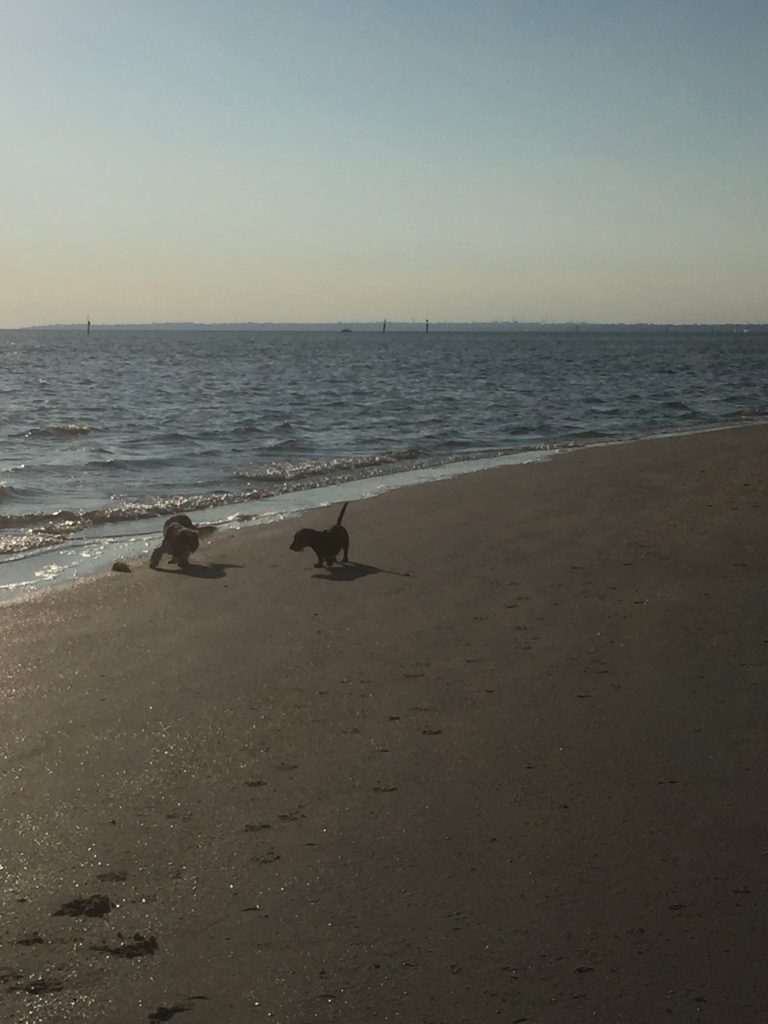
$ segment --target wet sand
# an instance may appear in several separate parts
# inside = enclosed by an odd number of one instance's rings
[[[768,428],[754,427],[573,453],[545,463],[494,470],[388,493],[348,507],[353,565],[332,571],[312,569],[312,555],[287,550],[294,528],[331,525],[332,509],[206,541],[189,576],[140,566],[0,609],[2,730],[2,949],[0,953],[0,1019],[16,1024],[125,1023],[175,1019],[190,1024],[392,1022],[411,1024],[705,1021],[747,1024],[768,1019],[766,948],[768,629],[765,621]]]

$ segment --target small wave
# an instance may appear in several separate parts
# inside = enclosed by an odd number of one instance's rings
[[[260,450],[265,453],[282,452],[293,453],[299,455],[314,447],[313,443],[308,439],[299,437],[286,438],[286,439],[265,445]]]
[[[521,424],[510,426],[508,429],[511,436],[522,437],[534,434],[540,434],[539,428]]]
[[[675,400],[671,400],[664,403],[664,408],[673,411],[689,412],[692,411],[690,406],[686,402]]]
[[[214,499],[210,494],[146,503],[129,503],[121,507],[74,512],[63,510],[48,513],[40,512],[14,516],[0,516],[0,555],[21,555],[41,548],[57,546],[71,540],[73,536],[88,528],[165,516],[181,511],[192,512],[221,503],[230,503],[242,497],[234,495],[218,496]]]
[[[687,409],[689,410],[679,413],[678,420],[688,421],[699,420],[703,418],[700,413],[693,409]]]
[[[17,555],[31,552],[42,548],[55,547],[65,543],[70,535],[45,532],[46,533],[31,531],[23,534],[0,534],[0,556]]]
[[[6,503],[10,504],[16,501],[30,501],[30,499],[38,499],[43,493],[40,489],[28,487],[19,487],[8,484],[0,484],[0,504]]]
[[[16,437],[49,439],[83,435],[91,433],[92,427],[82,424],[64,424],[62,425],[54,425],[46,427],[38,427],[32,428],[24,433],[15,435]]]
[[[92,469],[99,469],[107,467],[111,470],[118,469],[123,469],[130,470],[161,467],[171,464],[173,460],[161,457],[151,457],[130,459],[111,457],[112,458],[88,460],[85,464],[85,468]]]
[[[268,482],[272,483],[293,481],[327,475],[331,473],[355,470],[364,470],[418,458],[424,454],[419,448],[410,448],[404,450],[387,452],[378,454],[298,462],[273,462],[248,470],[235,473],[233,478],[250,483]]]
[[[605,438],[612,436],[609,432],[598,429],[589,430],[589,429],[570,432],[567,436],[572,439],[587,440],[591,440]]]
[[[232,429],[232,433],[239,435],[242,434],[263,433],[265,432],[265,428],[251,420],[247,420]]]
[[[83,513],[82,517],[84,524],[97,526],[150,518],[160,517],[181,512],[190,512],[208,507],[213,503],[211,495],[206,496],[189,496],[182,499],[174,498],[149,502],[130,502],[114,508],[91,510]]]
[[[152,440],[165,443],[171,442],[195,440],[194,436],[189,434],[177,431],[172,431],[165,433],[161,433],[155,436]]]
[[[60,510],[52,512],[40,512],[12,515],[0,515],[0,530],[7,530],[46,529],[52,526],[58,530],[79,528],[83,521],[83,517],[80,513],[64,510]]]
[[[78,532],[93,526],[100,526],[166,516],[180,512],[194,512],[216,505],[242,500],[242,494],[231,494],[227,492],[215,494],[189,495],[182,497],[172,497],[146,502],[127,502],[115,507],[77,511],[61,510],[50,512],[37,512],[15,515],[0,515],[0,531],[22,531],[49,535]]]
[[[725,420],[758,419],[768,417],[768,406],[759,405],[757,406],[747,407],[739,409],[731,413],[725,415]]]
[[[10,501],[13,500],[19,496],[18,490],[10,485],[0,484],[0,502]]]

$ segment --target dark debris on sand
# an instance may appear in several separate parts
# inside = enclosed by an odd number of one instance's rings
[[[108,896],[98,895],[93,895],[89,897],[78,898],[66,903],[51,915],[54,916],[67,916],[76,917],[80,916],[103,917],[114,908]]]
[[[133,941],[116,946],[109,946],[104,944],[91,946],[92,949],[112,955],[127,958],[131,958],[148,955],[154,955],[158,947],[157,941],[153,936],[145,937],[139,933],[133,935]]]

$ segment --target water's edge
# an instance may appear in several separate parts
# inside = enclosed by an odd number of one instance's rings
[[[759,418],[734,424],[706,426],[684,431],[670,431],[582,443],[578,445],[553,446],[447,463],[380,476],[368,477],[301,491],[291,491],[235,505],[212,507],[194,518],[198,526],[214,526],[217,531],[234,530],[290,519],[309,511],[344,502],[360,500],[400,488],[447,479],[488,469],[528,464],[590,449],[735,429],[767,423],[768,419]],[[72,584],[108,571],[115,561],[137,562],[144,559],[159,541],[165,516],[128,523],[105,524],[82,531],[67,544],[56,548],[40,549],[0,561],[0,604],[32,598],[62,585]]]
[[[131,562],[145,559],[162,534],[163,517],[119,525],[120,533],[113,524],[94,527],[79,533],[69,544],[54,549],[40,549],[0,563],[3,578],[0,584],[0,604],[31,597],[59,586],[75,583],[107,571],[116,560]],[[560,453],[560,449],[531,451],[451,463],[382,476],[372,477],[301,491],[288,492],[240,504],[208,508],[203,515],[195,516],[196,526],[214,526],[217,531],[237,530],[293,518],[306,512],[346,501],[362,500],[391,490],[444,479],[492,468],[542,461]]]

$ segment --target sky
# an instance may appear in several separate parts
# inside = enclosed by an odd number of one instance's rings
[[[241,322],[467,321],[768,322],[768,73],[766,0],[318,0],[0,0],[0,328],[52,323]]]

